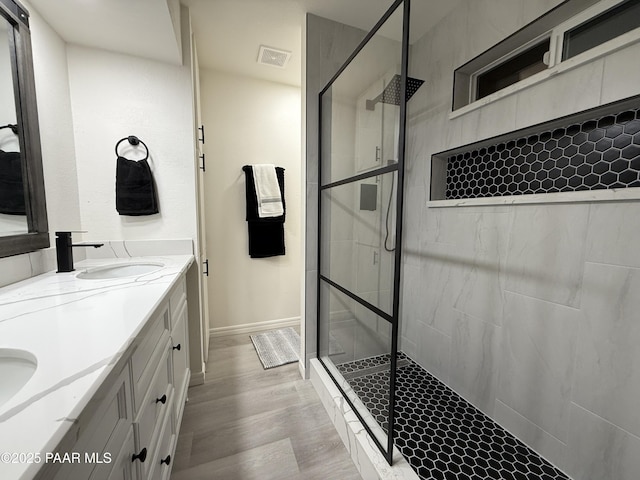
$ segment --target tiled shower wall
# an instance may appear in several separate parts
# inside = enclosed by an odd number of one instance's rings
[[[636,480],[640,474],[640,417],[636,408],[640,392],[640,334],[638,319],[640,298],[640,203],[632,201],[561,204],[428,208],[430,155],[446,150],[627,97],[640,94],[640,44],[632,45],[450,120],[453,70],[561,2],[557,1],[463,0],[455,10],[411,47],[409,75],[427,81],[409,102],[408,121],[401,347],[412,358],[575,479],[605,479]]]
[[[305,230],[304,235],[305,264],[303,302],[304,306],[302,332],[302,357],[304,361],[305,376],[308,376],[310,359],[316,357],[317,287],[318,267],[317,263],[318,249],[318,196],[319,94],[362,40],[367,32],[308,13],[306,21],[304,40],[305,62],[303,80],[304,88],[303,115],[305,122],[303,146],[306,161],[303,171],[306,193],[304,215]]]

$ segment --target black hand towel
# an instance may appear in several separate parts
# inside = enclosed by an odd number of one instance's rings
[[[7,152],[0,150],[0,213],[11,215],[25,215],[25,199],[22,172],[22,164],[20,152]]]
[[[120,215],[136,216],[149,215],[159,213],[157,195],[153,175],[146,159],[136,161],[130,160],[119,155],[117,159],[116,180],[116,209]]]
[[[249,254],[251,258],[262,258],[274,256],[285,255],[284,224],[286,213],[286,209],[284,189],[284,168],[276,167],[276,173],[281,194],[284,211],[283,216],[260,218],[258,215],[258,207],[253,174],[253,170],[251,166],[244,166],[243,170],[245,174],[246,210],[246,218],[248,225],[249,249]]]

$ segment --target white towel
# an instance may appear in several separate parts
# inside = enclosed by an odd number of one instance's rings
[[[271,164],[254,164],[252,167],[258,206],[258,216],[261,218],[282,216],[284,213],[282,198],[277,178],[275,166]]]

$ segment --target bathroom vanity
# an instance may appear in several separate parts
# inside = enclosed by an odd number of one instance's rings
[[[12,396],[0,398],[0,478],[23,479],[169,479],[190,377],[188,347],[188,315],[185,273],[194,260],[190,255],[123,259],[89,260],[77,263],[75,271],[57,274],[52,272],[0,289],[0,370],[7,367],[13,374],[0,379],[0,390],[13,392]]]

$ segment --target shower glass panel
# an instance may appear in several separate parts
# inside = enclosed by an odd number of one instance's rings
[[[369,411],[358,397],[354,390],[364,378],[373,375],[378,375],[385,385],[384,390],[388,391],[389,373],[389,357],[392,351],[391,344],[392,327],[390,323],[356,302],[351,298],[326,282],[321,283],[320,298],[325,307],[322,311],[321,328],[321,336],[329,341],[321,342],[320,356],[328,371],[339,384],[345,396],[359,413],[363,421],[379,444],[387,445],[386,422],[380,425],[376,420],[376,416],[387,417],[389,408],[389,396],[384,394],[377,397],[376,409]]]
[[[397,0],[320,94],[320,126],[319,199],[318,352],[320,360],[390,464],[393,445],[395,374],[397,351],[400,262],[401,226],[404,159],[405,102],[410,96],[406,82],[408,19],[408,0]],[[357,395],[364,378],[375,378],[378,386],[375,405],[370,402],[368,409]]]
[[[387,314],[392,316],[393,284],[394,277],[395,217],[396,212],[395,194],[396,172],[390,172],[385,174],[344,184],[322,191],[322,200],[323,224],[321,244],[323,261],[321,265],[321,274]]]

